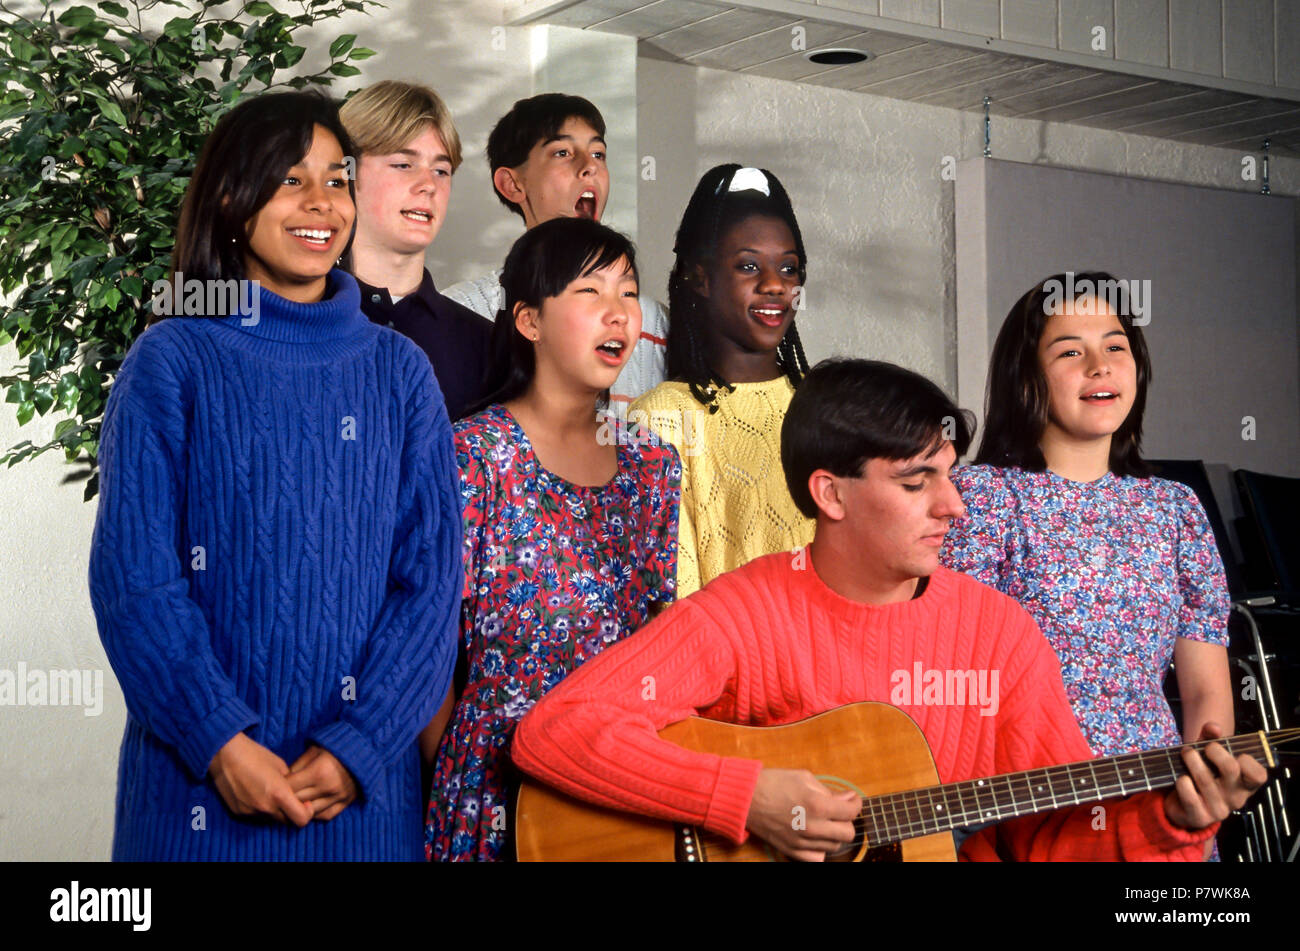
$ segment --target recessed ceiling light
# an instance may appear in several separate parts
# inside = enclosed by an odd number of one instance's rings
[[[864,62],[871,58],[871,54],[863,50],[852,48],[824,48],[805,52],[805,58],[811,62],[821,65],[839,66],[848,65]]]

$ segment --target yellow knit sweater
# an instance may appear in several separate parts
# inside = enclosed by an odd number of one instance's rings
[[[786,377],[764,382],[736,384],[734,392],[723,391],[718,399],[719,410],[712,414],[691,395],[688,383],[664,382],[631,404],[628,422],[644,424],[678,450],[682,468],[676,584],[678,599],[689,595],[715,577],[760,556],[809,544],[816,524],[797,510],[786,485],[780,458],[780,429],[795,389]]]

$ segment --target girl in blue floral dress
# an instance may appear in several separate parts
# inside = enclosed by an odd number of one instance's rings
[[[460,630],[469,673],[437,751],[426,828],[426,856],[434,861],[500,859],[514,814],[508,798],[508,748],[516,724],[535,702],[580,664],[643,625],[655,605],[673,601],[680,475],[677,452],[645,433],[627,430],[613,417],[598,419],[596,404],[618,375],[639,335],[641,319],[633,248],[626,238],[588,219],[562,217],[531,228],[511,249],[502,277],[507,302],[494,327],[495,378],[488,407],[454,426],[464,517],[465,582]],[[436,718],[424,736],[426,746],[443,727]]]
[[[1009,313],[996,341],[990,367],[984,436],[974,464],[955,470],[953,478],[968,510],[949,533],[942,556],[946,566],[965,572],[1017,599],[1035,618],[1060,658],[1064,684],[1080,727],[1097,756],[1177,745],[1209,731],[1230,736],[1234,723],[1226,645],[1229,604],[1222,563],[1203,509],[1192,490],[1181,484],[1151,477],[1140,455],[1142,420],[1151,367],[1142,331],[1131,323],[1122,293],[1083,292],[1116,285],[1107,273],[1051,277],[1026,293]],[[1162,689],[1173,659],[1184,717],[1181,735]],[[1061,292],[1074,284],[1075,300]]]

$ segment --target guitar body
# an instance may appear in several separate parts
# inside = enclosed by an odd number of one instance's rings
[[[940,781],[928,745],[916,723],[902,711],[884,703],[864,702],[844,706],[796,723],[771,727],[740,726],[694,717],[667,727],[658,735],[687,749],[762,761],[769,768],[807,769],[832,790],[851,788],[863,798],[935,785]],[[516,836],[519,861],[777,861],[785,858],[753,835],[740,847],[701,829],[591,805],[548,786],[526,779],[519,792],[516,810]],[[831,859],[841,861],[956,861],[952,833],[943,832],[876,848],[860,842]]]

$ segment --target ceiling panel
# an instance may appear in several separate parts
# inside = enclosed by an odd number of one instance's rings
[[[1149,102],[1112,111],[1104,116],[1108,127],[1120,130],[1133,126],[1150,123],[1161,119],[1207,111],[1225,106],[1249,102],[1249,97],[1219,90],[1196,89],[1186,95],[1165,100]]]
[[[1183,97],[1195,92],[1195,87],[1152,81],[1147,81],[1131,88],[1053,107],[1053,121],[1070,122],[1085,120],[1095,117],[1103,118],[1107,116],[1132,107],[1150,106],[1163,101]],[[1035,112],[1025,113],[1028,118],[1039,118]]]
[[[647,3],[643,0],[635,5],[639,8],[595,24],[598,30],[634,36],[656,35],[689,25],[718,14],[718,5],[690,0],[663,0]]]
[[[1008,66],[1005,57],[990,53],[982,53],[957,62],[947,63],[919,72],[892,79],[870,83],[862,87],[860,91],[896,98],[914,100],[933,92],[939,92],[983,80],[989,80],[1008,73]]]
[[[577,0],[573,2],[523,0],[509,21],[534,22],[607,31],[637,37],[642,55],[763,76],[851,90],[962,110],[979,110],[988,95],[992,114],[1055,121],[1235,148],[1272,136],[1279,152],[1298,154],[1300,103],[1145,76],[1040,58],[924,39],[838,21],[836,7],[877,15],[876,0],[836,0],[820,3],[816,21],[770,10],[746,9],[721,0]],[[804,50],[792,49],[793,27],[801,27],[808,51],[830,46],[860,47],[873,55],[869,62],[845,66],[823,66],[808,61]],[[1009,8],[1029,9],[1028,2],[1002,5],[1004,36]]]
[[[1065,82],[1004,97],[1003,103],[1016,110],[1018,115],[1054,121],[1053,113],[1055,109],[1110,93],[1127,90],[1145,84],[1140,78],[1115,73],[1095,72]]]
[[[991,100],[990,112],[1002,115],[1019,115],[1019,109],[1007,104],[1009,99],[1030,90],[1047,88],[1090,75],[1093,71],[1057,63],[1035,63],[1028,59],[1010,58],[1008,72],[988,79],[959,85],[944,91],[926,94],[917,98],[918,102],[966,110],[982,108],[983,97],[988,96]]]
[[[822,71],[804,78],[802,82],[834,88],[853,90],[870,80],[869,63],[836,67]]]
[[[1231,123],[1249,119],[1288,115],[1297,109],[1295,105],[1271,100],[1256,99],[1245,102],[1174,116],[1153,122],[1123,125],[1122,129],[1138,134],[1173,137],[1178,134],[1205,129],[1213,129]]]
[[[838,67],[817,64],[809,61],[803,52],[797,52],[766,62],[747,67],[742,71],[780,79],[797,80]],[[865,50],[875,55],[922,45],[922,41],[875,32],[863,32],[859,31],[831,44],[808,45],[810,50],[826,45],[832,45]]]
[[[761,33],[792,25],[800,21],[796,18],[743,10],[725,10],[713,16],[679,28],[656,34],[646,39],[649,45],[684,60],[709,50]]]
[[[835,85],[841,88],[858,88],[917,73],[937,67],[969,60],[983,55],[967,49],[932,43],[923,43],[912,47],[883,54],[864,63],[843,67],[834,72],[823,74],[810,80],[817,83]],[[849,77],[853,77],[849,86],[842,83]]]
[[[1287,130],[1293,130],[1300,125],[1300,109],[1292,109],[1263,118],[1246,119],[1214,125],[1192,132],[1170,134],[1170,138],[1185,140],[1190,134],[1215,141],[1237,141],[1245,139],[1253,142],[1256,148],[1260,148],[1265,137],[1275,134],[1285,139]]]
[[[647,0],[582,0],[582,2],[566,6],[544,15],[544,22],[552,25],[579,28],[589,28],[618,15],[649,5]]]
[[[849,27],[834,26],[808,21],[799,21],[791,26],[784,26],[715,48],[687,60],[715,68],[740,70],[795,54],[808,67],[816,67],[800,53],[795,53],[794,46],[797,36],[806,41],[803,45],[803,49],[815,49],[836,45],[861,32]],[[803,34],[794,33],[796,27],[802,28]]]

